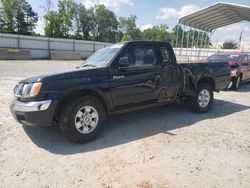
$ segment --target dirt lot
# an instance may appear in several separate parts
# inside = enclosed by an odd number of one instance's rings
[[[250,84],[244,84],[238,92],[226,91],[216,94],[214,106],[209,113],[200,115],[192,113],[185,106],[174,105],[125,114],[113,117],[108,120],[106,127],[97,140],[84,145],[72,144],[62,137],[57,127],[24,127],[14,121],[9,111],[8,104],[12,97],[12,90],[16,82],[23,78],[45,73],[71,69],[82,62],[58,62],[36,61],[23,62],[11,61],[0,61],[0,84],[1,88],[0,99],[0,187],[98,187],[136,187],[140,188],[167,187],[250,187]]]

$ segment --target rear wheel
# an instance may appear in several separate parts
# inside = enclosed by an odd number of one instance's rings
[[[189,105],[192,111],[199,113],[204,113],[206,112],[212,107],[213,103],[213,91],[211,85],[210,85],[206,83],[203,83],[199,85],[195,96],[191,101]]]
[[[101,130],[103,126],[106,116],[105,110],[102,104],[97,98],[90,96],[86,96],[77,99],[73,99],[71,100],[64,106],[62,111],[60,115],[60,128],[63,135],[69,139],[74,142],[80,143],[84,143],[89,141],[95,138]]]
[[[240,76],[232,78],[232,85],[231,89],[236,90],[240,87],[241,79],[241,77]]]

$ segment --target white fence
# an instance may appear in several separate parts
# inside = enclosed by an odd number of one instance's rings
[[[46,59],[50,58],[50,52],[53,51],[69,51],[80,52],[82,58],[86,58],[90,55],[97,50],[109,45],[109,43],[97,42],[80,40],[66,39],[50,38],[34,36],[15,35],[9,34],[4,34],[0,33],[0,48],[9,48],[26,49],[30,50],[32,59]]]
[[[86,58],[90,55],[97,50],[109,45],[111,44],[109,43],[98,42],[90,41],[78,40],[68,39],[50,38],[34,36],[30,36],[6,34],[0,34],[0,48],[9,48],[26,49],[30,50],[32,59],[50,59],[50,51],[69,51],[80,52],[82,59]],[[238,50],[229,50],[213,49],[191,48],[174,48],[178,61],[195,61],[200,59],[204,59],[209,56],[215,53],[222,52],[241,52]]]

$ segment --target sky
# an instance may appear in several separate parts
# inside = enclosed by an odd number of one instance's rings
[[[88,8],[93,6],[96,4],[103,4],[111,10],[114,11],[117,17],[123,16],[136,15],[137,17],[137,24],[141,29],[141,30],[149,28],[155,25],[163,24],[167,24],[170,30],[177,24],[178,18],[185,15],[215,3],[219,1],[211,0],[148,0],[73,0],[78,3],[82,3]],[[243,31],[242,37],[242,41],[249,42],[250,44],[250,23],[244,22],[224,27],[219,29],[213,34],[212,38],[212,42],[217,43],[230,39],[238,41],[240,36],[241,31]],[[28,0],[36,12],[38,12],[40,18],[35,32],[43,33],[43,20],[42,18],[44,14],[41,6],[44,4],[45,0]],[[232,3],[245,5],[250,6],[250,0],[227,0],[227,2]],[[53,0],[55,10],[57,6],[57,1]]]

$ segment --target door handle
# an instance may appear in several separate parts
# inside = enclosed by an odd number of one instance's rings
[[[159,74],[155,76],[155,85],[158,90],[161,80],[161,76]]]

